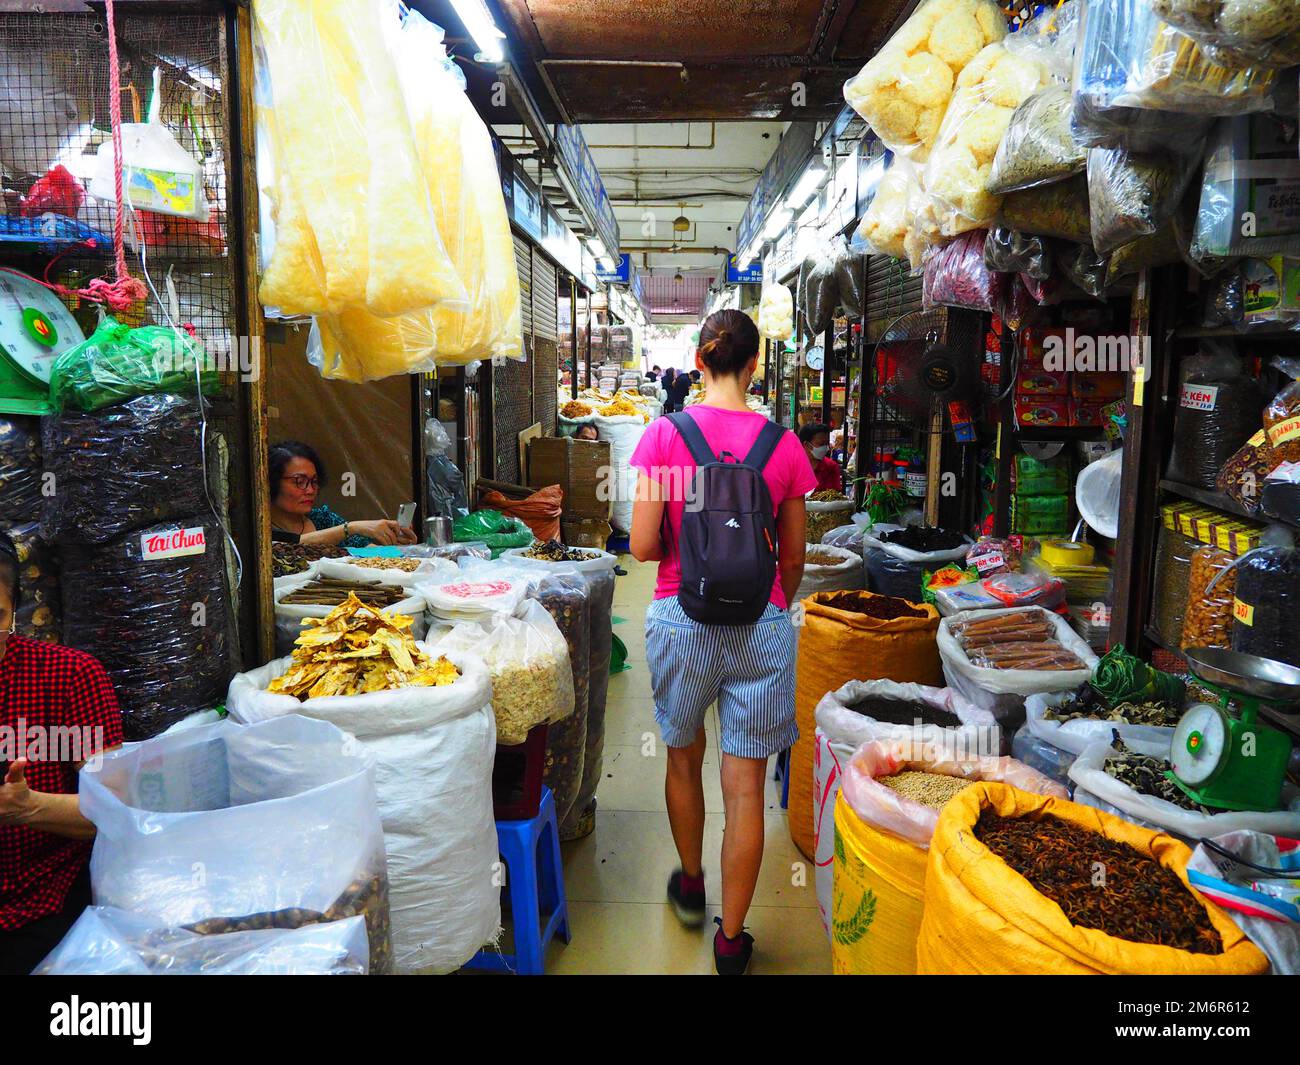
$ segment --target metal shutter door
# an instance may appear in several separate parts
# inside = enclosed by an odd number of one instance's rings
[[[535,338],[556,341],[558,328],[556,271],[552,264],[539,255],[534,257],[532,280],[532,331]]]
[[[533,274],[532,266],[533,260],[532,247],[526,239],[515,233],[514,238],[515,254],[520,287],[522,327],[526,338],[533,330],[532,300]]]
[[[867,281],[868,288],[867,317],[869,324],[868,335],[870,339],[878,339],[888,325],[901,315],[922,309],[922,277],[909,277],[909,268],[906,262],[886,256],[871,256],[869,261]]]

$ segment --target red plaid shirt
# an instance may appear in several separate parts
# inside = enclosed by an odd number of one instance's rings
[[[108,673],[97,660],[78,650],[10,635],[0,666],[0,759],[11,760],[35,753],[25,771],[26,782],[34,792],[70,794],[78,791],[78,768],[75,759],[85,760],[98,751],[122,744],[122,718]],[[12,930],[61,911],[72,884],[89,859],[92,842],[67,839],[22,825],[0,825],[0,930]],[[44,750],[36,747],[38,734],[43,737]]]

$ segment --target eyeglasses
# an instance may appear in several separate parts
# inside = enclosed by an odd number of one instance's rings
[[[320,480],[316,477],[311,477],[300,474],[281,478],[291,483],[300,491],[315,490],[320,487]]]

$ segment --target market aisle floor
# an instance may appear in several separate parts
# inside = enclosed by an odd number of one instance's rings
[[[709,909],[706,929],[684,930],[665,900],[666,882],[676,863],[663,795],[665,752],[656,730],[644,638],[644,614],[653,594],[656,564],[638,564],[629,554],[620,559],[629,576],[617,578],[614,617],[626,619],[613,630],[627,646],[631,669],[610,679],[603,777],[598,791],[597,830],[588,838],[563,845],[563,856],[573,942],[567,946],[558,940],[548,949],[548,974],[712,973],[713,916],[720,913],[720,853],[724,821],[720,784],[717,720],[712,712],[707,720],[708,750],[705,761],[706,828],[704,861]],[[766,845],[761,876],[747,926],[757,941],[752,974],[830,973],[830,946],[818,918],[813,869],[791,843],[777,783],[769,779]],[[791,886],[801,873],[806,875],[806,886]]]

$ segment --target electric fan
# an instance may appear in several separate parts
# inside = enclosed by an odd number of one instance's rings
[[[876,349],[876,394],[888,418],[926,434],[953,431],[959,442],[974,442],[973,407],[980,400],[982,385],[977,358],[978,331],[965,315],[957,315],[942,309],[907,313],[889,325]]]

